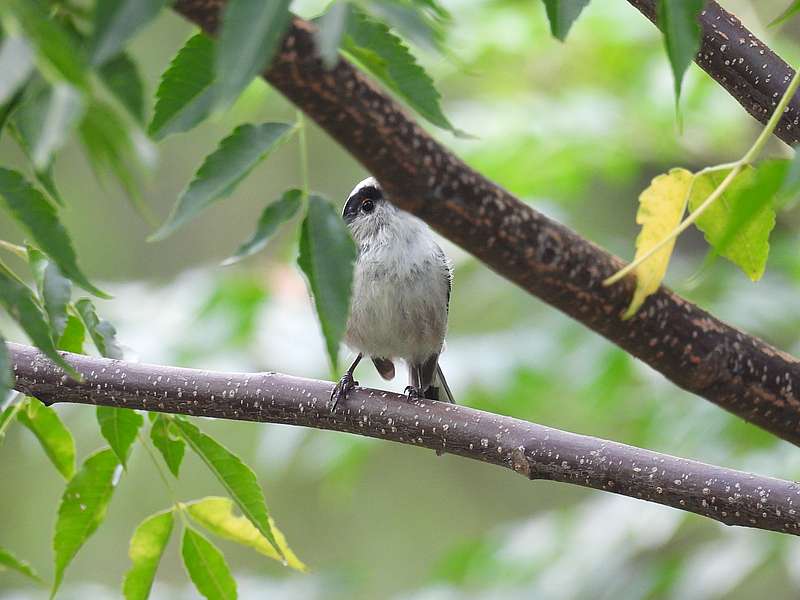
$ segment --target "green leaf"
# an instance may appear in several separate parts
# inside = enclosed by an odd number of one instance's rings
[[[88,110],[79,128],[80,139],[90,159],[90,163],[98,179],[102,182],[105,175],[104,170],[110,171],[116,178],[126,193],[134,209],[148,222],[154,222],[150,209],[142,200],[134,166],[138,164],[131,132],[128,126],[111,106],[95,101]]]
[[[105,86],[141,125],[145,122],[144,93],[144,86],[135,62],[125,53],[121,53],[105,63],[98,69],[98,73]]]
[[[178,477],[181,464],[184,456],[186,444],[182,438],[177,435],[170,419],[164,415],[158,414],[152,424],[150,431],[150,436],[154,446],[158,449],[169,469],[176,478]]]
[[[658,9],[658,23],[664,34],[665,45],[674,76],[676,103],[680,97],[683,75],[699,50],[702,36],[702,32],[698,20],[699,14],[708,0],[659,0]]]
[[[187,512],[196,522],[210,532],[220,537],[254,549],[265,556],[278,561],[284,561],[274,548],[246,517],[234,515],[234,503],[230,498],[222,497],[207,497],[200,500],[189,503],[186,507]],[[270,524],[278,545],[281,549],[287,566],[300,571],[306,571],[307,567],[300,561],[288,546],[284,535],[276,526],[274,522],[270,517]]]
[[[349,312],[354,263],[356,258],[356,247],[343,221],[331,204],[319,196],[313,195],[309,198],[308,212],[302,224],[298,264],[306,275],[325,339],[332,366],[336,369],[339,345],[344,333]]]
[[[7,211],[21,224],[27,229],[37,244],[58,266],[64,274],[86,290],[101,297],[109,296],[91,284],[78,267],[75,252],[68,234],[60,222],[56,211],[46,198],[17,172],[0,167],[0,196]]]
[[[704,232],[706,241],[720,254],[738,266],[754,281],[760,279],[764,272],[769,251],[769,235],[775,223],[775,212],[771,205],[763,206],[726,244],[725,248],[719,247],[736,214],[745,211],[744,204],[747,200],[746,189],[752,186],[756,179],[754,169],[750,166],[734,179],[726,190],[696,221],[697,227]],[[689,210],[694,211],[719,185],[731,170],[725,169],[696,175],[689,200]]]
[[[81,320],[74,315],[68,313],[66,326],[57,344],[57,349],[78,354],[84,354],[84,346],[86,330]]]
[[[90,44],[90,53],[92,65],[100,65],[117,55],[129,39],[138,30],[154,18],[165,3],[165,0],[102,0],[96,3],[93,33]]]
[[[109,444],[123,466],[126,466],[127,458],[139,430],[144,423],[142,416],[133,410],[125,408],[120,408],[105,406],[98,406],[96,412],[97,420],[103,436]]]
[[[0,80],[0,105],[10,101],[28,80],[34,69],[34,51],[25,37],[18,35],[9,35],[4,38],[0,47],[0,73],[4,74]]]
[[[74,475],[76,450],[72,435],[67,427],[63,423],[55,410],[43,404],[38,399],[28,399],[23,407],[17,414],[18,420],[24,425],[36,436],[49,459],[63,477],[68,480]]]
[[[42,580],[33,568],[25,561],[20,560],[7,550],[3,548],[0,548],[0,571],[4,568],[10,568],[42,584]]]
[[[440,104],[441,97],[429,75],[422,68],[400,38],[395,35],[383,24],[373,20],[354,10],[351,14],[343,49],[366,69],[409,104],[417,112],[434,125],[460,134],[452,125],[442,111]]]
[[[114,479],[119,464],[112,450],[103,449],[89,456],[80,469],[69,482],[62,497],[58,513],[53,541],[55,573],[51,596],[54,597],[63,579],[64,572],[78,551],[103,521],[115,487]]]
[[[54,339],[60,339],[66,326],[67,320],[67,306],[71,298],[72,285],[69,279],[63,276],[56,265],[49,261],[45,255],[35,248],[28,246],[27,250],[29,263],[34,274],[40,297],[44,305]]]
[[[45,171],[51,164],[53,155],[66,143],[72,131],[79,121],[85,110],[83,96],[73,85],[58,83],[52,86],[41,87],[26,97],[15,113],[13,120],[20,135],[23,148],[29,156],[37,171]]]
[[[171,510],[153,515],[144,520],[136,529],[131,539],[128,553],[132,564],[123,581],[123,592],[126,600],[146,600],[149,596],[159,563],[170,538],[174,523],[174,516]]]
[[[12,400],[0,413],[0,443],[4,438],[6,432],[17,412],[17,404]]]
[[[289,11],[290,0],[272,0],[268,2],[261,0],[228,0],[224,10],[216,57],[217,91],[216,105],[221,108],[233,102],[256,75],[263,71],[270,62],[283,37],[291,18]]]
[[[257,224],[256,230],[252,237],[241,245],[232,256],[223,262],[223,266],[230,265],[256,253],[266,246],[268,242],[282,224],[292,218],[300,208],[302,199],[302,190],[293,189],[285,192],[279,200],[267,206],[262,213]]]
[[[152,120],[148,129],[149,134],[157,141],[173,133],[188,131],[204,120],[210,113],[214,98],[214,92],[212,84],[214,80],[214,42],[201,32],[190,38],[178,53],[162,76],[156,95],[157,99]]]
[[[721,254],[732,250],[731,245],[743,241],[740,237],[745,231],[749,224],[761,221],[765,224],[770,221],[774,226],[774,209],[778,200],[779,192],[783,186],[790,167],[790,161],[784,160],[768,160],[759,164],[753,173],[752,180],[748,183],[744,182],[733,189],[733,196],[727,205],[728,215],[724,228],[718,239],[714,249],[714,253]],[[770,226],[766,234],[767,241],[769,234]]]
[[[89,299],[83,298],[76,302],[75,306],[99,353],[103,356],[108,358],[119,359],[123,358],[123,352],[116,339],[116,331],[113,325],[108,321],[99,319],[93,304]]]
[[[236,187],[250,172],[253,168],[279,146],[294,130],[294,126],[284,123],[267,123],[257,126],[248,124],[237,127],[231,135],[221,141],[219,147],[211,155],[207,156],[191,183],[178,200],[170,215],[160,229],[151,236],[149,240],[162,240],[213,203],[232,194]]]
[[[15,380],[12,369],[12,363],[10,354],[4,338],[0,333],[0,407],[4,403],[9,392],[13,387]],[[0,430],[2,427],[2,420],[0,417]]]
[[[14,20],[24,31],[28,39],[36,47],[40,67],[55,79],[61,78],[84,90],[87,86],[86,64],[72,37],[54,20],[49,17],[47,5],[39,0],[5,0],[5,6],[9,8]],[[15,30],[9,24],[9,18],[4,18],[4,24],[7,30]]]
[[[242,512],[268,541],[281,553],[269,523],[269,515],[262,490],[253,471],[237,456],[185,419],[177,418],[173,421],[182,436],[197,455],[201,458],[227,491]]]
[[[334,2],[322,16],[315,20],[317,28],[314,34],[316,46],[326,68],[330,69],[334,67],[339,59],[339,48],[343,40],[349,18],[350,8],[348,2]]]
[[[547,16],[550,24],[551,34],[559,40],[564,41],[572,25],[585,7],[589,4],[589,0],[544,0]]]
[[[80,379],[80,375],[60,356],[56,350],[49,325],[31,290],[8,272],[0,262],[0,303],[22,328],[34,344],[54,362],[62,368],[73,378]]]
[[[184,565],[192,581],[200,593],[209,600],[235,600],[237,596],[236,583],[231,574],[222,552],[203,536],[187,526],[184,532],[181,550]]]
[[[800,0],[793,0],[791,4],[777,17],[772,21],[770,22],[769,26],[775,26],[784,22],[788,20],[800,11]]]

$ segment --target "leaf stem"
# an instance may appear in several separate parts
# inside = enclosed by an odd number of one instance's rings
[[[695,174],[695,178],[699,175],[732,167],[730,172],[709,196],[674,229],[644,254],[602,282],[604,286],[610,286],[622,279],[676,238],[691,225],[721,196],[736,177],[760,155],[783,115],[787,106],[800,85],[800,69],[795,74],[769,120],[755,141],[742,158],[735,162],[706,168]],[[687,192],[687,196],[691,195],[692,187],[695,179]]]
[[[305,118],[303,112],[299,108],[296,112],[296,120],[298,129],[300,162],[300,167],[302,186],[303,200],[307,200],[310,192],[308,151],[306,130],[307,128]]]
[[[0,440],[2,440],[8,427],[10,426],[10,424],[15,418],[17,414],[24,405],[24,401],[18,401],[18,398],[22,395],[18,392],[15,392],[15,395],[4,408],[5,409],[9,405],[13,404],[12,414],[9,417],[0,427]]]
[[[14,244],[4,240],[0,240],[0,248],[9,252],[24,260],[27,260],[27,253],[25,248],[19,245]]]
[[[180,503],[177,498],[177,496],[173,487],[152,449],[147,442],[141,432],[137,432],[137,436],[145,449],[149,457],[153,463],[173,502],[174,507],[180,509]]]

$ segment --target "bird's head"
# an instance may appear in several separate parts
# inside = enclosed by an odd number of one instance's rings
[[[396,214],[397,210],[392,204],[387,201],[379,184],[375,178],[370,177],[357,184],[348,197],[343,210],[342,216],[357,242],[362,242],[382,229],[391,218]]]

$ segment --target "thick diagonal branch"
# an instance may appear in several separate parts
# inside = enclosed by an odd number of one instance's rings
[[[616,493],[703,515],[726,524],[800,534],[800,486],[795,483],[736,471],[586,436],[561,431],[525,421],[441,402],[411,401],[405,396],[357,387],[333,414],[328,401],[334,384],[273,373],[225,373],[131,363],[64,353],[65,359],[86,377],[81,384],[65,376],[62,370],[35,348],[11,343],[10,348],[16,379],[15,389],[48,403],[61,402],[92,404],[200,416],[286,424],[340,431],[438,450],[509,468],[531,479],[547,479]]]
[[[611,340],[682,387],[794,443],[800,445],[800,362],[758,339],[734,329],[664,287],[648,299],[636,317],[626,322],[621,319],[634,291],[631,278],[613,287],[603,287],[602,281],[623,266],[619,260],[566,227],[546,217],[481,176],[427,134],[400,106],[343,59],[332,70],[325,70],[315,50],[311,24],[296,18],[265,78],[320,125],[383,183],[393,202],[423,219],[440,233],[466,249],[503,276]],[[173,8],[212,34],[216,31],[223,0],[177,0]]]

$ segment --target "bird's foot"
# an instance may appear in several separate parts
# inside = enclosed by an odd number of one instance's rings
[[[342,377],[333,389],[330,400],[331,400],[331,412],[334,412],[339,402],[345,400],[352,389],[360,384],[359,382],[354,380],[352,373],[348,371]]]
[[[404,393],[409,399],[414,400],[418,400],[424,398],[424,394],[419,389],[409,385],[405,388]]]

